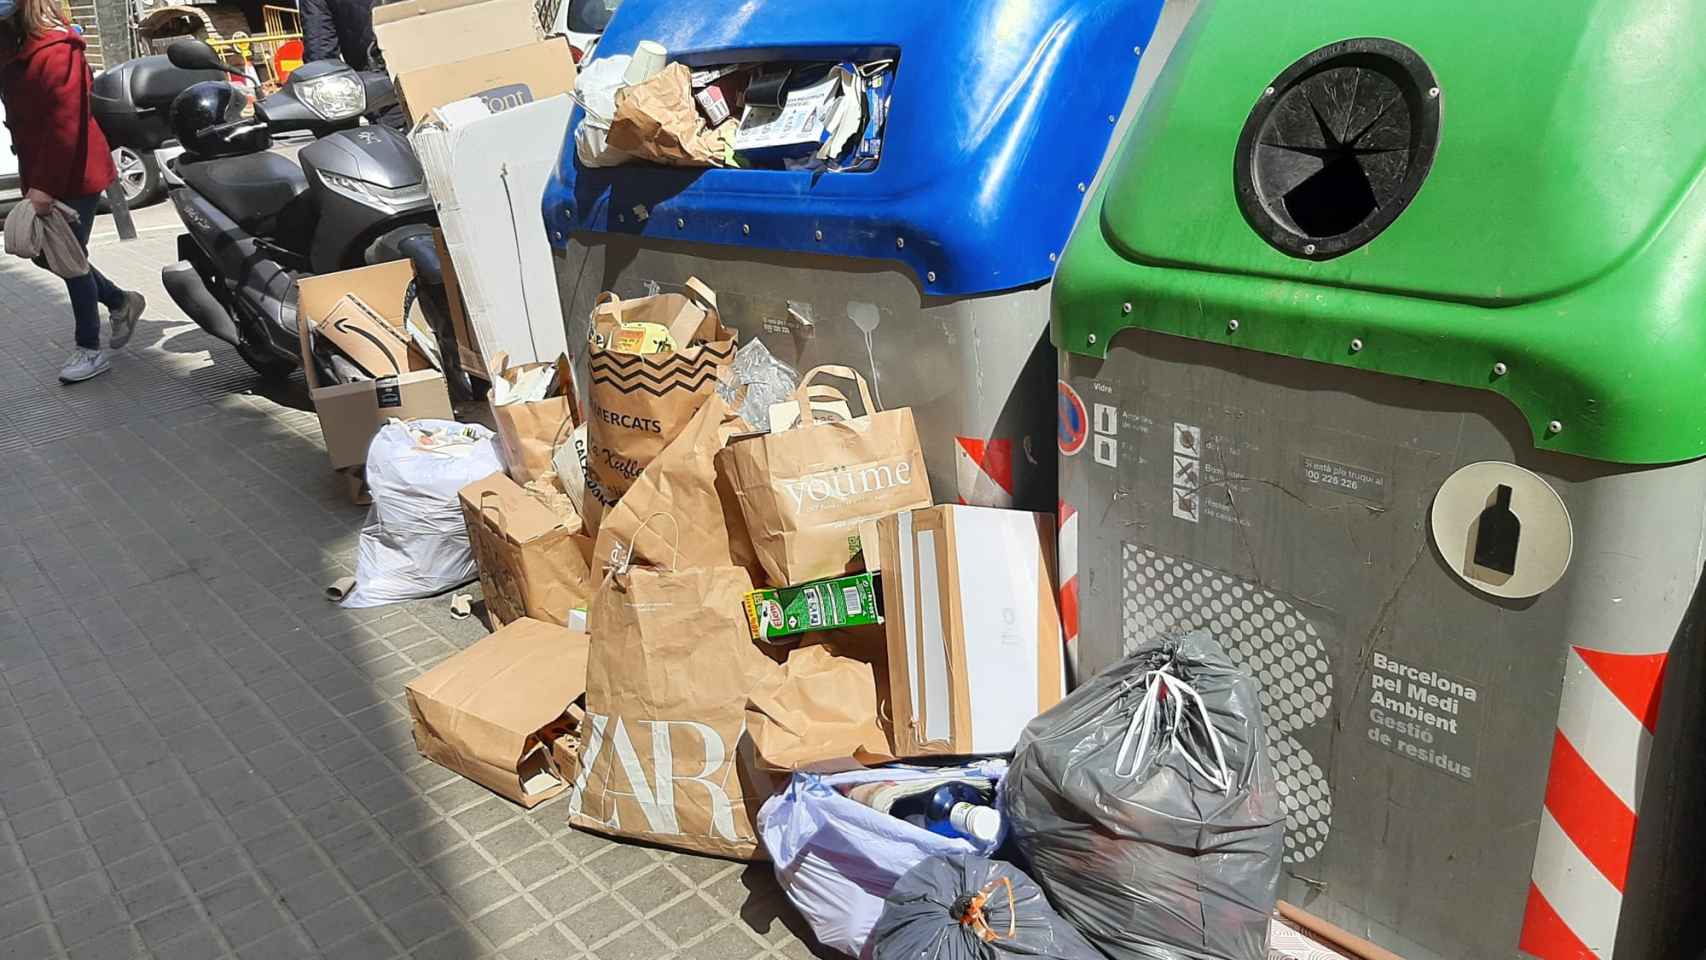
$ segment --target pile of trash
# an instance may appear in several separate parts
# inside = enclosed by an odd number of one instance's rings
[[[1080,960],[1265,959],[1283,844],[1283,822],[1255,684],[1205,631],[1149,645],[1067,695],[1053,557],[1052,516],[935,502],[911,409],[880,409],[859,370],[831,364],[799,374],[723,324],[713,288],[694,279],[680,289],[627,300],[605,293],[594,307],[583,384],[567,359],[514,366],[496,356],[489,411],[496,429],[436,421],[391,422],[372,440],[366,463],[373,500],[349,605],[436,594],[478,575],[495,632],[407,684],[416,742],[424,755],[527,807],[566,791],[566,815],[580,829],[719,857],[771,861],[782,889],[824,945],[869,960],[1043,956]]]
[[[878,166],[897,61],[893,58],[861,62],[781,62],[714,64],[696,67],[669,61],[666,49],[652,41],[641,41],[634,53],[601,57],[587,64],[577,79],[574,97],[585,113],[574,133],[577,157],[585,167],[604,167],[640,161],[672,166],[867,172]]]

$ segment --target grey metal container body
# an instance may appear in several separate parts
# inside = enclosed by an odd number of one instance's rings
[[[559,281],[570,344],[585,344],[592,307],[602,290],[627,298],[676,289],[695,275],[715,289],[724,322],[738,330],[742,342],[757,338],[778,358],[802,373],[816,364],[847,364],[868,378],[879,405],[913,407],[936,500],[1048,510],[1054,505],[1053,412],[1047,401],[1056,360],[1046,331],[1049,285],[976,298],[924,299],[910,273],[889,263],[702,244],[671,244],[605,234],[590,243],[578,236],[559,257]],[[991,478],[959,443],[959,437],[1008,443],[996,449],[1013,467],[1009,486]],[[864,330],[850,315],[866,318]]]
[[[1542,954],[1530,900],[1535,889],[1594,918],[1599,956],[1645,958],[1697,956],[1700,934],[1684,925],[1702,890],[1702,648],[1697,609],[1706,522],[1706,460],[1643,469],[1534,452],[1524,420],[1494,395],[1129,330],[1116,338],[1105,362],[1063,354],[1060,376],[1083,401],[1089,434],[1078,453],[1060,458],[1063,589],[1077,600],[1069,645],[1081,677],[1108,666],[1136,641],[1207,626],[1260,682],[1288,827],[1281,897],[1413,960],[1473,960]],[[1428,518],[1436,490],[1459,466],[1488,460],[1513,462],[1542,476],[1561,496],[1574,523],[1574,557],[1558,585],[1530,600],[1495,600],[1459,582],[1432,544]],[[1553,755],[1560,730],[1568,730],[1588,767],[1640,815],[1627,885],[1617,891],[1563,837],[1553,810],[1591,816],[1600,797],[1571,794],[1571,757]],[[1601,682],[1625,664],[1636,670],[1664,664],[1664,719],[1649,733]],[[1414,701],[1406,670],[1432,672],[1446,729],[1418,724],[1391,705]],[[1180,425],[1196,435],[1196,458],[1179,451]],[[1194,509],[1174,510],[1180,489],[1198,494]],[[1195,486],[1174,482],[1195,469]]]

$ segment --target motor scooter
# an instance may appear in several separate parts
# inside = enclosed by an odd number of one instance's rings
[[[417,280],[411,291],[435,337],[453,394],[466,394],[444,299],[442,270],[432,233],[437,217],[421,166],[403,135],[382,124],[366,124],[363,118],[397,103],[390,79],[383,73],[358,73],[339,61],[310,62],[296,69],[278,91],[247,108],[247,94],[224,80],[205,79],[214,71],[239,76],[205,42],[180,39],[162,56],[143,57],[104,77],[115,88],[93,98],[97,118],[116,146],[135,138],[140,149],[159,139],[161,115],[184,152],[168,161],[171,197],[186,230],[178,239],[178,261],[162,269],[162,283],[178,307],[205,331],[232,345],[249,365],[266,377],[283,377],[301,363],[297,308],[297,278],[401,259],[413,261]],[[274,134],[303,130],[316,137],[292,158],[273,150]],[[339,382],[338,371],[327,365],[315,370],[323,383]]]

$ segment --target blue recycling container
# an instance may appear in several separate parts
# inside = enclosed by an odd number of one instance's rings
[[[830,361],[853,366],[869,379],[880,405],[913,407],[937,499],[1051,510],[1055,504],[1053,388],[1055,355],[1046,335],[1053,268],[1119,133],[1137,110],[1194,4],[1139,0],[699,0],[625,0],[598,45],[598,55],[631,54],[642,39],[656,41],[687,66],[894,60],[879,161],[867,172],[667,167],[641,164],[586,169],[576,159],[572,132],[584,114],[578,109],[543,206],[547,230],[559,252],[559,282],[571,344],[583,342],[593,301],[606,289],[626,297],[672,288],[696,275],[716,291],[725,321],[799,370]]]

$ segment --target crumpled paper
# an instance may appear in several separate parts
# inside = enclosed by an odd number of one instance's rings
[[[607,140],[609,146],[639,159],[666,165],[707,167],[724,165],[726,153],[725,135],[707,127],[692,96],[690,70],[683,64],[673,63],[648,80],[617,90],[616,109]],[[731,117],[723,126],[737,122]]]

